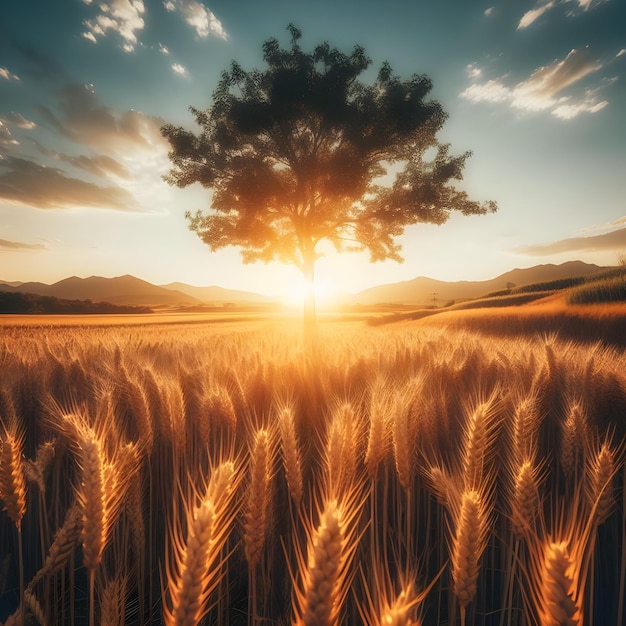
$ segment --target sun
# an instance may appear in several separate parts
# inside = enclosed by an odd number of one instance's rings
[[[313,292],[315,296],[316,306],[323,306],[329,304],[330,302],[337,293],[337,289],[329,279],[317,277],[313,284],[300,274],[294,276],[289,282],[282,297],[283,303],[290,307],[301,307],[306,299]]]

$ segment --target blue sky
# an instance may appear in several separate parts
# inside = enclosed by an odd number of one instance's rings
[[[545,0],[481,2],[462,0],[315,0],[142,0],[7,0],[0,9],[0,280],[54,282],[71,275],[115,276],[129,273],[160,285],[175,280],[279,294],[297,290],[298,271],[275,264],[243,265],[235,248],[213,253],[186,227],[184,211],[210,208],[210,192],[199,187],[172,189],[160,178],[168,171],[167,145],[158,131],[165,121],[194,128],[188,107],[207,108],[220,73],[235,59],[245,68],[263,67],[260,45],[270,36],[288,44],[287,23],[294,22],[303,32],[302,46],[308,49],[325,40],[347,52],[359,43],[372,60],[371,77],[385,59],[401,77],[425,73],[434,81],[432,94],[450,115],[439,138],[450,142],[454,152],[474,151],[461,184],[477,200],[497,200],[499,212],[488,216],[454,217],[444,226],[411,226],[400,239],[406,261],[369,264],[366,254],[330,254],[318,262],[318,280],[325,289],[355,291],[376,284],[404,280],[423,275],[448,280],[489,278],[512,268],[577,259],[611,265],[626,246],[626,3],[619,0]]]

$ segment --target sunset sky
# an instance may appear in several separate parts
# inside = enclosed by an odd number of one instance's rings
[[[620,0],[476,1],[460,0],[164,0],[5,0],[0,8],[0,280],[54,282],[67,277],[134,275],[159,285],[178,280],[196,285],[214,285],[278,295],[295,288],[297,270],[276,265],[243,265],[237,248],[213,254],[187,227],[184,211],[210,207],[210,191],[196,186],[182,190],[168,186],[161,178],[168,170],[167,144],[158,130],[166,121],[196,129],[187,107],[207,108],[220,74],[234,59],[246,69],[263,68],[260,45],[272,35],[288,46],[287,23],[292,22],[303,31],[302,47],[308,50],[325,40],[347,52],[360,43],[372,61],[372,77],[385,59],[402,78],[425,72],[434,82],[432,94],[450,115],[439,138],[450,142],[455,153],[473,150],[462,185],[477,200],[497,200],[499,212],[488,216],[454,217],[444,226],[420,225],[409,228],[400,240],[406,262],[369,264],[367,255],[329,255],[318,263],[319,282],[328,289],[353,292],[377,284],[406,280],[421,275],[446,280],[485,280],[512,268],[577,259],[612,266],[626,246],[626,3]]]

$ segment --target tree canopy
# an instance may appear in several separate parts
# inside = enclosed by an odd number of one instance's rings
[[[170,143],[172,167],[165,180],[182,188],[197,182],[213,192],[210,212],[186,213],[190,228],[214,251],[230,245],[241,247],[244,262],[275,260],[297,266],[311,281],[320,241],[330,241],[338,251],[368,251],[371,261],[402,260],[396,239],[408,225],[424,222],[443,224],[454,210],[466,215],[483,214],[498,209],[493,201],[478,203],[457,187],[470,152],[452,156],[449,145],[438,141],[436,135],[448,117],[439,103],[427,97],[433,86],[428,76],[416,74],[402,81],[384,61],[371,85],[358,79],[372,64],[360,45],[347,55],[325,42],[306,53],[300,46],[301,32],[290,23],[290,46],[284,50],[274,37],[263,43],[263,59],[267,68],[247,71],[235,62],[222,73],[209,109],[190,109],[202,131],[198,134],[167,123],[161,130]]]

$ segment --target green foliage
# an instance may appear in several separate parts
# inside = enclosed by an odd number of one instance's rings
[[[273,37],[263,44],[263,59],[267,68],[247,71],[235,62],[222,74],[208,110],[191,109],[201,130],[199,134],[166,123],[161,132],[170,142],[171,170],[165,180],[182,188],[197,182],[212,191],[211,212],[188,214],[189,227],[214,251],[230,245],[241,247],[244,262],[276,260],[296,266],[312,279],[318,244],[325,239],[339,251],[369,251],[371,261],[402,260],[395,238],[409,225],[424,222],[443,224],[454,210],[469,216],[497,210],[495,202],[477,203],[455,188],[470,152],[452,156],[448,145],[439,143],[436,136],[447,117],[440,104],[427,98],[433,84],[426,75],[415,75],[404,81],[394,74],[388,63],[383,63],[373,83],[367,84],[358,79],[372,63],[359,45],[348,55],[324,42],[307,53],[300,46],[301,32],[290,24],[291,46],[284,50]],[[388,187],[375,183],[393,164],[396,175]]]

